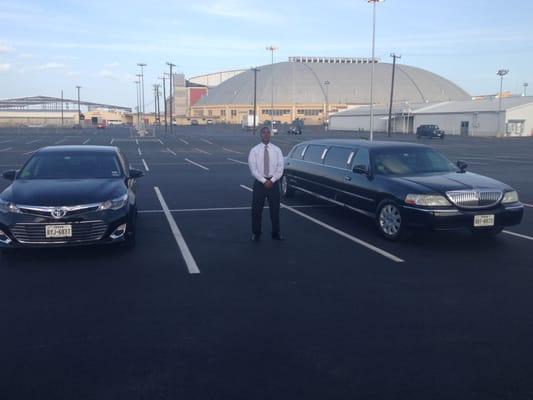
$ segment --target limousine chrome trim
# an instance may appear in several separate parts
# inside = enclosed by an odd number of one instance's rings
[[[322,200],[327,201],[331,203],[339,206],[344,207],[369,217],[374,218],[375,214],[354,207],[349,205],[319,194],[302,188],[298,186],[292,185],[293,188],[302,192],[306,193],[315,197]]]
[[[440,214],[444,215],[455,214],[460,214],[461,212],[460,210],[456,209],[427,209],[414,207],[403,205],[402,206],[403,208],[412,210],[425,212],[434,214],[437,216]]]
[[[375,202],[375,200],[364,196],[359,195],[335,188],[331,186],[319,183],[315,181],[310,180],[300,177],[296,177],[293,175],[287,175],[287,176],[292,178],[293,179],[305,181],[314,184],[333,190],[338,192],[365,200],[371,202]],[[291,186],[295,187],[294,185]]]

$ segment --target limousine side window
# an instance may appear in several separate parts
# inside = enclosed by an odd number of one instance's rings
[[[340,147],[331,147],[328,151],[325,158],[325,164],[329,166],[338,168],[347,169],[349,160],[351,153],[353,153],[353,149]]]
[[[322,163],[322,156],[327,147],[322,145],[309,145],[306,151],[305,150],[304,160],[306,161],[318,163]]]
[[[370,160],[369,153],[368,149],[364,148],[359,148],[361,149],[358,149],[354,157],[353,156],[352,168],[356,166],[358,166],[362,165],[367,167],[368,169],[370,166]]]
[[[302,158],[302,154],[306,146],[304,143],[303,145],[299,145],[295,147],[291,153],[290,158],[301,160]]]

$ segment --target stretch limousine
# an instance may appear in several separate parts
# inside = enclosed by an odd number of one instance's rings
[[[375,219],[379,233],[389,240],[398,240],[414,228],[426,228],[436,230],[469,229],[474,235],[489,236],[498,234],[507,226],[520,224],[523,214],[523,207],[515,190],[507,185],[496,180],[466,171],[467,164],[459,161],[455,165],[442,154],[427,146],[409,143],[387,142],[370,142],[362,140],[315,140],[300,143],[293,148],[285,159],[285,170],[281,184],[283,196],[290,197],[297,191],[305,192],[338,205],[344,206]]]

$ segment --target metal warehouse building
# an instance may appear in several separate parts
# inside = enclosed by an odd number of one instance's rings
[[[392,114],[392,128],[393,132],[414,133],[418,126],[427,124],[438,125],[446,134],[472,136],[533,136],[533,97],[509,97],[501,99],[501,109],[499,99],[495,98],[480,100],[462,100],[439,102],[428,104],[404,104],[404,106],[393,107]],[[352,131],[369,130],[370,118],[370,109],[367,105],[340,112],[330,117],[330,130]],[[386,131],[388,124],[388,107],[377,106],[374,111],[374,124],[376,131]]]
[[[288,123],[298,117],[310,124],[322,124],[330,114],[358,105],[370,104],[370,82],[372,59],[359,58],[291,57],[288,61],[260,67],[257,76],[257,100],[259,121],[270,119],[272,96],[274,101],[273,118]],[[254,70],[247,70],[224,81],[210,90],[191,110],[191,116],[212,118],[217,121],[229,123],[240,123],[244,116],[253,113],[254,87]],[[469,100],[471,95],[452,82],[429,71],[405,65],[396,65],[395,91],[398,104],[411,103],[420,103],[424,104],[454,100]],[[388,105],[389,101],[392,73],[392,64],[375,62],[375,76],[374,99],[377,104]]]

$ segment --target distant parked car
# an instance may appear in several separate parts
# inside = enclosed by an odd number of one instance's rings
[[[97,129],[104,129],[106,128],[106,124],[104,123],[100,123],[98,124],[97,125]]]
[[[265,121],[264,126],[270,128],[272,134],[274,135],[278,133],[278,128],[276,127],[280,124],[277,123],[280,121],[273,121],[267,120],[269,121]]]
[[[212,119],[207,119],[206,122],[207,125],[212,125],[214,123]]]
[[[195,119],[192,119],[191,121],[191,125],[197,126],[198,124],[199,126],[199,121]]]
[[[304,124],[302,119],[296,118],[292,123],[288,130],[288,134],[293,134],[297,135],[297,134],[301,135],[302,134],[303,126]]]
[[[438,125],[421,125],[417,128],[416,135],[419,140],[421,137],[434,138],[438,138],[443,139],[445,135],[444,131],[440,130]]]

